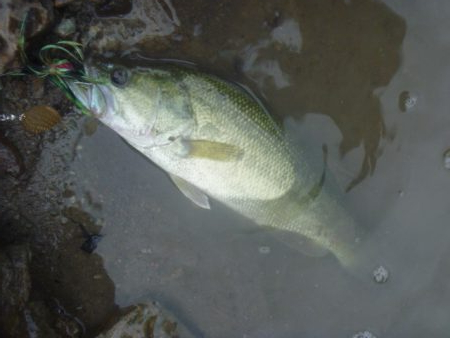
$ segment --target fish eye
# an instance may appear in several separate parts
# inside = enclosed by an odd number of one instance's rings
[[[120,87],[124,87],[127,83],[129,79],[129,75],[130,75],[128,70],[124,68],[116,68],[111,71],[110,75],[111,81],[115,86]]]

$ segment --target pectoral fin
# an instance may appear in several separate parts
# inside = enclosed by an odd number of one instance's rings
[[[306,195],[302,196],[299,200],[299,205],[302,207],[306,207],[310,203],[316,199],[320,194],[324,185],[326,177],[328,149],[326,145],[322,145],[323,155],[323,159],[324,165],[321,177],[319,181],[314,185]]]
[[[239,160],[243,154],[243,150],[236,146],[230,144],[205,140],[187,140],[183,142],[187,145],[187,156],[191,158],[201,158],[219,161],[232,161]]]
[[[209,199],[208,196],[199,189],[183,179],[177,176],[170,174],[171,179],[181,192],[194,203],[200,207],[206,209],[210,209]]]

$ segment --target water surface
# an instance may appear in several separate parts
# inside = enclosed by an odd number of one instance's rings
[[[213,201],[211,211],[198,209],[178,191],[167,175],[126,144],[112,131],[100,124],[94,134],[82,134],[71,169],[77,197],[84,209],[103,220],[103,240],[97,249],[115,286],[115,300],[121,307],[155,298],[169,308],[199,337],[350,337],[357,332],[367,330],[379,337],[446,337],[450,331],[449,246],[448,208],[450,172],[443,167],[442,154],[450,145],[450,118],[447,101],[450,76],[448,62],[450,5],[433,1],[279,1],[271,3],[253,1],[189,2],[155,0],[134,4],[144,10],[134,10],[120,17],[103,17],[98,24],[112,34],[98,43],[100,49],[134,50],[151,58],[172,58],[195,62],[205,69],[248,86],[260,96],[277,119],[290,119],[297,142],[315,157],[320,156],[322,143],[329,145],[330,169],[345,195],[344,202],[366,235],[361,240],[361,264],[366,272],[358,276],[345,270],[331,255],[321,258],[308,257],[284,245],[254,224]],[[386,284],[376,284],[369,273],[380,264],[389,269],[390,277]],[[131,39],[122,31],[133,23],[138,28]]]

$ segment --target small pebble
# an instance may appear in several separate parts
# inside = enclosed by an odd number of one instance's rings
[[[417,96],[412,94],[411,93],[407,91],[403,91],[399,96],[399,107],[402,112],[405,112],[411,110],[417,103]]]
[[[93,118],[86,118],[83,128],[85,135],[89,136],[93,135],[96,131],[99,123],[98,120],[92,117]]]
[[[21,117],[13,114],[0,114],[0,122],[13,121],[17,119],[21,119],[19,118]]]
[[[269,254],[271,252],[271,248],[267,246],[262,246],[258,248],[259,253],[262,254]]]
[[[352,338],[376,338],[376,336],[370,332],[368,331],[362,331],[364,332],[359,332],[353,335]]]
[[[75,0],[54,0],[54,6],[58,8],[63,7],[73,2]]]
[[[63,19],[58,26],[57,26],[55,31],[59,36],[64,38],[76,32],[76,26],[75,21],[72,17],[68,19]]]
[[[34,98],[42,98],[44,95],[45,94],[44,89],[44,80],[45,79],[36,77],[31,80],[31,96]]]
[[[70,196],[72,197],[67,198],[67,204],[70,205],[75,204],[76,202],[76,197],[74,196]]]
[[[375,282],[380,284],[384,283],[388,280],[389,274],[388,270],[384,267],[382,266],[378,266],[373,272],[373,277],[375,281]]]
[[[195,37],[199,36],[202,32],[202,25],[200,24],[196,24],[194,27],[193,36]]]
[[[444,168],[448,170],[450,170],[450,149],[448,149],[444,152],[443,156]]]
[[[152,252],[151,248],[143,248],[145,249],[142,249],[139,251],[143,254],[151,254]]]
[[[87,238],[83,243],[80,248],[84,251],[90,254],[94,252],[102,238],[102,235],[98,234],[92,234],[87,237]]]

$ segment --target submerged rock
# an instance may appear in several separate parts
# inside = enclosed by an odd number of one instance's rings
[[[31,279],[29,269],[31,258],[30,248],[26,245],[11,245],[4,248],[0,253],[0,337],[5,338],[14,337],[57,338],[57,337],[78,338],[85,334],[85,328],[83,323],[76,317],[67,312],[61,305],[57,299],[53,298],[53,305],[47,304],[43,301],[30,301],[31,285]]]
[[[0,252],[0,335],[3,337],[21,337],[25,332],[24,318],[23,313],[30,294],[31,284],[30,276],[28,267],[31,257],[28,247],[24,245],[12,245]]]
[[[83,37],[85,43],[89,42],[90,48],[98,52],[102,52],[114,50],[125,50],[134,47],[145,40],[153,40],[156,38],[168,37],[179,29],[180,23],[176,12],[170,1],[164,1],[162,6],[160,2],[152,0],[136,0],[132,2],[125,0],[113,0],[96,6],[96,15],[103,18],[102,20],[94,20],[89,26]],[[159,39],[155,46],[159,46],[163,41]]]
[[[17,51],[17,47],[19,36],[21,23],[28,12],[26,37],[29,38],[34,36],[41,32],[49,25],[51,16],[48,10],[38,1],[10,0],[2,0],[0,3],[0,73],[3,73],[7,64],[12,61]]]
[[[121,317],[118,321],[112,328],[101,334],[96,338],[134,337],[174,338],[179,337],[194,337],[191,333],[172,316],[162,311],[159,304],[155,302],[150,303],[135,305],[132,310]]]

